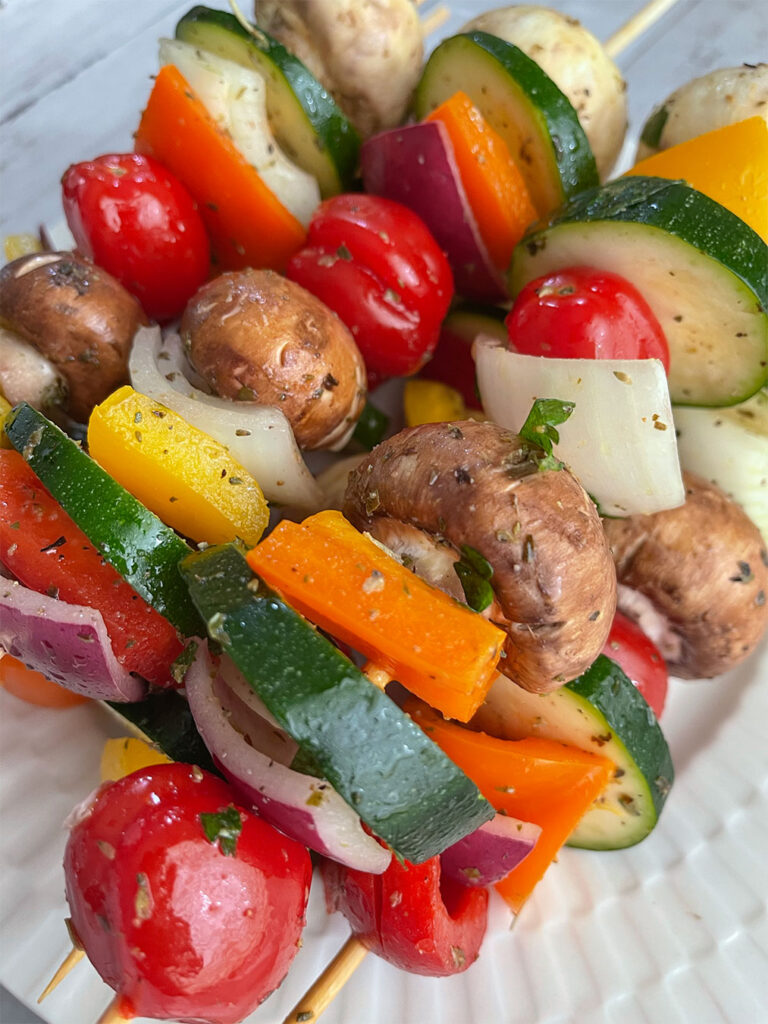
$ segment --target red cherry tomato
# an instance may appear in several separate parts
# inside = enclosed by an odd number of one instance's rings
[[[465,970],[477,959],[487,923],[488,892],[484,889],[467,887],[441,876],[440,857],[434,857],[421,864],[399,863],[395,857],[382,875],[371,875],[328,861],[322,864],[328,911],[340,910],[350,923],[353,932],[366,947],[395,966],[413,973],[431,976],[448,976]]]
[[[175,763],[147,767],[101,789],[91,807],[71,830],[65,853],[66,892],[75,931],[101,977],[119,994],[118,1009],[123,1015],[233,1024],[249,1014],[283,979],[299,945],[311,875],[311,864],[307,850],[235,804],[235,794],[225,782],[192,766]]]
[[[669,350],[662,328],[646,301],[631,283],[618,275],[588,267],[574,267],[531,281],[520,293],[506,319],[510,348],[524,354],[564,358],[659,359],[669,373]]]
[[[63,203],[67,222],[80,251],[117,278],[141,303],[147,314],[158,321],[165,321],[180,315],[187,301],[207,279],[210,261],[210,246],[203,222],[193,200],[183,185],[154,158],[136,154],[109,154],[70,167],[62,177]]]
[[[655,644],[633,621],[621,613],[616,612],[610,632],[602,653],[618,664],[624,672],[635,684],[658,718],[662,715],[666,699],[668,684],[668,675],[665,661]]]
[[[329,305],[350,329],[365,360],[371,386],[393,376],[405,376],[415,373],[431,354],[437,343],[441,324],[453,295],[453,279],[447,260],[422,220],[405,206],[383,198],[364,195],[340,195],[320,204],[309,226],[307,246],[291,258],[286,274]]]

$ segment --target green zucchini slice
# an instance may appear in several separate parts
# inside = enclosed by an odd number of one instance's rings
[[[729,406],[746,400],[768,382],[768,247],[750,227],[725,208],[682,182],[639,176],[620,179],[576,197],[543,224],[535,225],[514,251],[509,277],[510,292],[516,296],[529,281],[567,267],[585,265],[613,272],[632,282],[646,299],[666,334],[671,356],[669,383],[672,400],[678,405]]]
[[[267,82],[267,114],[275,139],[290,159],[317,179],[324,198],[352,188],[357,168],[360,140],[356,131],[327,91],[298,58],[258,27],[252,35],[228,12],[196,6],[181,18],[175,29],[176,38],[260,72]]]
[[[185,559],[180,567],[194,601],[207,624],[209,636],[221,645],[282,727],[314,761],[324,776],[370,828],[401,856],[418,863],[436,855],[493,816],[493,810],[474,785],[411,720],[346,657],[252,573],[244,557],[234,544],[212,547]]]
[[[635,686],[617,665],[605,656],[600,656],[581,677],[548,694],[532,694],[505,677],[499,677],[483,706],[472,721],[472,726],[502,738],[517,739],[533,736],[554,740],[609,758],[617,765],[614,777],[569,838],[569,845],[594,850],[620,849],[634,845],[647,836],[655,826],[674,779],[674,772],[669,749],[653,712]]]
[[[71,439],[39,412],[23,402],[11,412],[5,423],[5,431],[10,441],[55,499],[88,537],[100,553],[149,604],[168,619],[185,636],[203,635],[204,628],[178,571],[178,562],[190,552],[189,546],[171,529],[119,484]]]
[[[416,117],[421,120],[458,90],[465,92],[491,126],[504,140],[528,187],[534,204],[541,217],[547,215],[574,194],[597,185],[599,180],[594,157],[575,110],[567,98],[539,66],[517,47],[488,33],[475,31],[448,38],[435,49],[428,61],[416,90],[414,104]]]
[[[220,774],[216,768],[208,750],[199,734],[186,699],[174,690],[159,690],[149,694],[142,702],[123,704],[105,702],[105,706],[123,724],[127,726],[129,732],[153,744],[174,761],[192,764],[215,774]]]

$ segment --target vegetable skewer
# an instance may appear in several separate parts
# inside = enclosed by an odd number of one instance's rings
[[[284,1024],[311,1019],[316,1020],[332,1001],[365,957],[367,949],[352,935],[320,976],[285,1019]],[[678,0],[652,0],[608,39],[605,45],[606,52],[614,58],[645,32],[675,4]],[[39,1003],[53,990],[82,957],[82,951],[74,947],[65,959],[39,997]],[[438,7],[422,20],[424,36],[435,30],[444,23],[450,13],[447,8]],[[105,1010],[96,1024],[120,1024],[124,1019],[118,1010],[116,997]],[[243,17],[236,4],[230,0],[233,10],[240,21]],[[384,684],[385,680],[375,679],[376,684]],[[418,7],[424,0],[415,0]]]
[[[283,1024],[295,1024],[299,1021],[310,1020],[315,1021],[328,1006],[364,959],[367,950],[355,936],[351,936],[342,948],[285,1019]],[[613,59],[645,32],[675,4],[678,0],[652,0],[606,41],[605,50]]]

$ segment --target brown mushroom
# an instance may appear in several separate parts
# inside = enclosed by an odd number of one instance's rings
[[[81,257],[67,252],[27,254],[0,269],[0,324],[41,353],[64,376],[69,388],[68,413],[78,422],[85,422],[93,407],[128,380],[127,360],[136,329],[147,321],[139,303],[115,278]]]
[[[768,554],[760,532],[740,507],[711,482],[685,472],[686,500],[684,505],[652,515],[605,520],[604,526],[617,568],[620,608],[639,622],[661,649],[673,674],[685,678],[710,678],[732,669],[755,649],[768,623]]]
[[[339,448],[348,440],[365,403],[365,367],[352,334],[333,312],[307,290],[269,270],[245,270],[225,273],[203,286],[189,302],[181,320],[181,334],[192,364],[215,394],[232,400],[249,401],[279,408],[291,423],[299,446],[306,449]]]
[[[68,389],[66,381],[60,372],[43,355],[12,332],[0,327],[0,392],[12,406],[24,401],[48,415],[57,415],[68,405]]]
[[[567,470],[541,470],[539,451],[511,432],[489,422],[464,421],[456,424],[427,424],[406,430],[379,445],[351,475],[343,510],[353,523],[386,545],[400,544],[406,526],[405,544],[413,549],[417,529],[458,561],[463,545],[475,550],[492,565],[496,605],[489,616],[509,633],[500,670],[528,690],[547,693],[584,672],[599,653],[607,637],[616,605],[616,578],[596,507],[578,482]]]

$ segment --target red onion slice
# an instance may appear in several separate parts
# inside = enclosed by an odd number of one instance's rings
[[[70,604],[28,589],[18,582],[1,579],[0,584],[0,645],[8,653],[67,689],[93,699],[126,702],[140,701],[146,694],[146,683],[126,671],[115,658],[103,618],[98,610],[83,606]]]
[[[486,887],[498,881],[519,865],[533,848],[541,832],[540,826],[497,813],[492,820],[483,824],[472,833],[450,847],[441,854],[442,871],[447,876],[464,885],[474,887]]]
[[[359,818],[326,781],[296,772],[254,748],[234,725],[231,711],[224,707],[216,692],[221,683],[220,672],[212,665],[206,645],[201,644],[185,678],[185,687],[191,710],[198,729],[220,770],[265,819],[291,837],[320,853],[349,867],[374,874],[383,873],[392,854],[364,831]]]
[[[434,121],[388,130],[366,140],[361,149],[361,169],[366,192],[397,201],[408,207],[422,218],[447,256],[453,272],[457,292],[465,297],[485,301],[496,301],[507,297],[504,279],[493,263],[483,241],[463,185],[448,132],[442,123]]]

